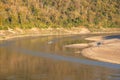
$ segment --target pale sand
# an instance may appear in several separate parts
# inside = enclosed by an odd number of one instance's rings
[[[83,50],[82,53],[85,56],[89,58],[102,61],[115,63],[120,64],[120,41],[115,39],[113,40],[103,40],[103,37],[102,36],[98,36],[98,37],[87,38],[87,40],[100,41],[101,41],[102,45],[98,46],[97,47],[97,42],[88,44],[78,44],[66,46],[67,47],[72,47],[72,46],[76,48],[85,48],[89,46],[93,46],[95,47],[91,47]],[[21,30],[17,30],[15,31],[11,30],[7,31],[0,31],[0,40],[8,40],[14,38],[24,37],[31,36],[51,35],[55,35],[56,30],[46,30],[48,31],[44,30],[33,29],[29,31],[28,29],[26,32],[25,32]],[[76,33],[72,33],[73,31],[72,29],[72,32],[68,32],[64,31],[63,33],[63,30],[57,32],[60,32],[56,34],[56,35],[60,34],[58,35],[63,34],[78,34],[78,32],[80,33],[82,34],[82,32],[81,32],[77,29],[79,31]],[[49,31],[51,32],[53,33],[49,33]],[[75,31],[73,32],[76,32],[76,28]],[[88,32],[87,32],[85,33],[90,33]],[[32,32],[34,31],[35,33]]]
[[[14,29],[10,29],[10,28],[7,30],[0,30],[0,41],[3,40],[7,40],[15,38],[25,37],[36,36],[41,36],[56,35],[64,35],[79,34],[87,34],[91,32],[86,28],[82,27],[78,27],[76,28],[67,29],[65,28],[53,28],[41,29],[37,28],[27,29],[23,29],[25,30],[18,28]]]
[[[70,48],[80,48],[80,49],[89,47],[89,44],[85,43],[87,44],[83,43],[81,44],[74,44],[66,45],[63,47]]]
[[[103,36],[95,36],[91,37],[85,38],[85,40],[96,41],[98,41],[103,40]]]
[[[120,64],[120,39],[112,39],[110,40],[103,40],[101,45],[97,46],[95,46],[85,49],[82,51],[82,55],[88,58],[90,58],[96,60],[107,62],[113,63]]]
[[[64,47],[75,48],[81,48],[79,49],[86,48],[81,51],[82,55],[86,57],[91,59],[100,61],[113,63],[120,64],[120,39],[115,38],[113,39],[109,39],[105,40],[104,37],[106,36],[96,36],[87,38],[85,39],[88,40],[96,41],[91,43],[85,44],[75,44],[67,45]],[[100,45],[97,44],[100,43]]]

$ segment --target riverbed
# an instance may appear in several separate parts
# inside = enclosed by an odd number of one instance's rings
[[[10,40],[0,41],[0,80],[120,80],[120,65],[116,64],[109,63],[92,60],[84,57],[79,53],[76,53],[81,51],[81,49],[74,49],[66,48],[63,46],[76,43],[87,43],[91,42],[83,39],[85,38],[93,35],[69,35],[65,36],[63,35],[59,36],[55,35],[57,36],[48,36],[32,37],[13,39]]]

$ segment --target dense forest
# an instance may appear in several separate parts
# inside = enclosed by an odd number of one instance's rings
[[[47,27],[53,28],[57,28],[62,27],[66,28],[82,26],[89,27],[97,28],[110,27],[120,27],[120,0],[0,0],[0,29],[17,28],[15,27],[23,28],[23,29],[35,27],[42,28],[49,28]]]

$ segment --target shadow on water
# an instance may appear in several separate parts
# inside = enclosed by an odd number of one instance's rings
[[[64,49],[63,46],[67,44],[76,43],[80,43],[87,42],[82,39],[86,36],[76,35],[78,36],[55,36],[32,38],[17,40],[13,40],[12,43],[7,42],[3,42],[0,47],[0,80],[120,80],[120,65],[108,63],[94,61],[83,58],[78,54],[74,53],[75,50]],[[50,41],[52,41],[52,43],[47,43]]]
[[[103,37],[106,39],[120,39],[120,35],[112,35],[108,36]]]
[[[110,68],[119,69],[120,71],[120,65],[118,64],[114,64],[105,62],[91,61],[93,60],[81,59],[72,57],[68,57],[57,55],[51,53],[47,54],[48,53],[37,52],[25,49],[19,48],[14,49],[19,52],[32,55],[36,56],[45,57],[43,58],[48,58],[56,60],[60,60],[65,61],[76,63],[80,63],[89,65],[98,66]]]
[[[0,41],[0,47],[6,47],[11,45],[15,42],[11,41]]]

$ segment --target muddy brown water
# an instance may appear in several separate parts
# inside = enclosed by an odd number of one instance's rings
[[[17,39],[6,41],[0,41],[0,80],[120,80],[120,65],[96,61],[91,60],[84,57],[79,53],[78,52],[82,51],[79,49],[64,48],[64,45],[76,43],[87,43],[90,41],[85,41],[84,38],[89,36],[87,35],[71,35],[67,36],[51,36],[31,37],[19,39]]]

